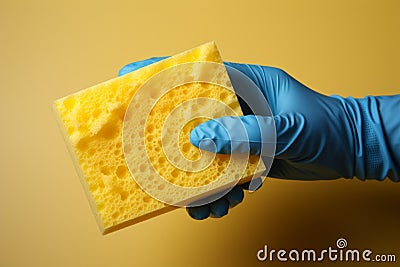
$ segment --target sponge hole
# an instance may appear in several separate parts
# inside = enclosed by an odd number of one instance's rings
[[[142,200],[147,203],[151,201],[151,197],[147,195],[143,197]]]
[[[177,178],[179,175],[179,170],[178,169],[174,169],[171,173],[172,177]]]
[[[141,164],[139,167],[140,172],[145,172],[147,168],[145,164]]]
[[[165,184],[160,184],[158,187],[159,190],[163,190],[165,188]]]
[[[154,130],[154,126],[152,125],[148,125],[147,127],[147,131],[150,133],[152,133]]]
[[[120,178],[124,178],[128,172],[128,170],[126,166],[122,165],[121,165],[117,167],[116,171],[116,175]]]
[[[111,173],[111,168],[108,166],[103,166],[100,171],[101,171],[102,174],[106,175],[110,175]]]
[[[154,136],[152,135],[147,135],[146,138],[147,142],[152,142],[154,140]]]
[[[182,150],[184,153],[188,153],[190,150],[191,145],[189,143],[185,143],[184,145],[183,143]]]

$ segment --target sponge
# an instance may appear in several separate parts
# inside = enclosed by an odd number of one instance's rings
[[[235,166],[239,166],[239,160],[231,160],[229,155],[217,155],[202,151],[190,144],[189,137],[190,132],[195,126],[209,118],[226,115],[225,109],[214,103],[221,102],[238,115],[242,114],[236,97],[233,90],[229,90],[229,78],[226,71],[218,75],[228,82],[226,86],[201,82],[196,82],[184,84],[170,90],[159,99],[150,112],[148,116],[133,125],[128,115],[127,111],[132,99],[140,87],[159,72],[184,63],[197,62],[206,62],[223,63],[220,54],[214,42],[213,41],[163,60],[122,76],[91,87],[55,101],[54,108],[61,129],[101,232],[105,234],[172,210],[177,207],[152,197],[144,191],[134,178],[148,174],[149,164],[141,164],[132,169],[132,164],[139,159],[148,158],[153,168],[170,183],[179,186],[197,188],[206,185],[213,185],[205,191],[200,190],[182,197],[185,201],[216,192],[234,180],[240,179],[244,182],[263,172],[265,168],[259,156],[250,156],[243,173],[235,170]],[[175,118],[167,131],[163,133],[163,124],[178,105],[183,105],[189,100],[197,99],[201,100],[205,97],[216,100],[202,103],[191,101],[185,111],[208,114],[203,117],[190,120],[181,125],[173,122],[185,121],[185,112],[175,112]],[[144,151],[136,153],[135,143],[123,139],[123,134],[134,132],[133,128],[142,130],[147,156]],[[178,162],[183,158],[195,165],[207,162],[208,166],[197,172],[185,171],[170,162]],[[150,177],[146,180],[150,187],[163,191],[165,186],[154,181]],[[136,117],[141,118],[141,106],[134,107],[137,113]],[[233,166],[230,172],[226,173],[229,163]],[[173,144],[164,149],[163,143]],[[226,179],[218,179],[222,176]]]

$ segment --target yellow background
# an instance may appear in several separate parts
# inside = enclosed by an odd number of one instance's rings
[[[154,56],[174,54],[211,40],[217,41],[225,60],[276,66],[282,68],[307,85],[323,93],[358,96],[399,93],[400,21],[398,1],[218,1],[214,0],[188,1],[51,1],[4,1],[0,3],[0,41],[1,86],[0,109],[1,122],[0,247],[0,266],[272,266],[272,263],[258,263],[255,253],[266,244],[275,249],[309,248],[320,249],[333,246],[339,237],[345,237],[352,248],[369,248],[376,253],[395,253],[400,262],[400,232],[399,183],[347,180],[308,182],[268,179],[258,193],[246,194],[245,201],[223,218],[198,222],[190,219],[182,208],[106,236],[101,236],[51,111],[51,101],[116,76],[118,71],[124,64]]]

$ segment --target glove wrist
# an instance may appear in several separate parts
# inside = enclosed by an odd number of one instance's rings
[[[379,102],[377,98],[372,96],[368,96],[363,98],[355,98],[349,97],[345,98],[334,96],[335,98],[340,100],[343,105],[352,134],[353,141],[354,161],[354,176],[362,180],[370,179],[383,180],[387,177],[391,169],[391,163],[390,154],[387,150],[387,146],[383,127],[382,128],[381,116],[379,108]]]

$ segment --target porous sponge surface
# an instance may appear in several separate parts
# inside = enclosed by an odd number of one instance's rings
[[[126,164],[122,140],[122,132],[125,113],[132,98],[140,86],[152,76],[162,70],[175,65],[188,62],[203,61],[223,63],[214,42],[211,42],[166,59],[120,77],[102,83],[55,101],[54,107],[66,140],[88,197],[102,233],[107,233],[158,214],[171,210],[170,206],[151,197],[140,188],[133,178]],[[145,129],[146,138],[149,148],[148,152],[153,165],[157,165],[170,181],[179,185],[196,186],[209,183],[220,173],[224,171],[226,155],[217,155],[210,169],[192,179],[187,178],[192,175],[175,169],[168,162],[160,151],[159,143],[160,133],[158,126],[163,117],[169,109],[164,107],[170,107],[183,100],[204,95],[219,100],[224,101],[240,114],[240,108],[234,94],[214,85],[198,83],[186,85],[182,92],[186,91],[185,98],[175,92],[175,96],[166,94],[160,101],[169,104],[157,106],[153,112],[159,116],[150,116]],[[180,132],[178,153],[182,152],[188,159],[194,159],[200,155],[200,151],[189,143],[189,133],[202,119],[190,121]],[[247,165],[246,174],[250,174],[260,171],[259,158],[254,156]]]
[[[190,132],[199,124],[207,120],[206,118],[198,118],[191,120],[181,128],[179,123],[186,120],[184,112],[179,113],[173,120],[174,125],[167,128],[167,133],[162,136],[163,124],[167,119],[167,116],[172,113],[173,109],[183,103],[187,103],[184,111],[195,112],[202,114],[210,114],[214,117],[226,116],[225,110],[220,107],[218,103],[223,102],[225,106],[233,111],[235,115],[242,115],[236,96],[233,91],[221,86],[215,84],[201,83],[192,83],[180,86],[171,90],[160,99],[152,110],[147,120],[144,134],[146,137],[145,141],[147,153],[150,157],[151,162],[163,176],[168,181],[179,186],[192,187],[197,187],[206,185],[221,177],[224,173],[227,167],[227,163],[230,159],[230,155],[218,155],[205,151],[201,151],[190,143]],[[177,150],[173,158],[167,159],[167,157],[162,149],[162,140],[166,143],[177,136],[179,138]],[[249,164],[245,170],[244,176],[248,176],[255,173],[259,157],[250,155]],[[179,162],[184,158],[192,162],[188,169],[197,170],[195,173],[178,169],[171,162],[175,163],[180,166],[185,166]],[[233,173],[228,174],[234,179],[239,179],[242,174],[239,169],[232,168]],[[194,101],[190,102],[190,100],[204,98],[217,100],[215,101]],[[206,168],[201,168],[204,162],[210,162]],[[146,166],[139,166],[139,170],[146,169]],[[198,160],[203,156],[203,161]],[[140,175],[140,171],[136,174]]]

